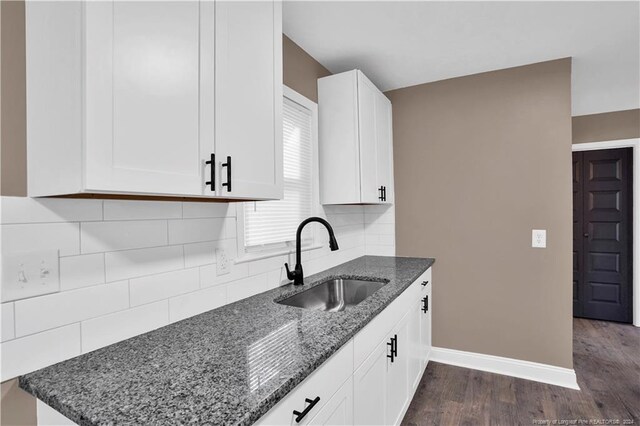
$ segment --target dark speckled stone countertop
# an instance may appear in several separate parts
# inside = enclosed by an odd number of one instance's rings
[[[257,420],[342,346],[434,263],[434,259],[364,256],[306,278],[304,287],[288,285],[271,290],[54,365],[20,377],[19,386],[80,425],[127,424],[232,424],[249,425]],[[388,284],[359,304],[340,312],[315,311],[282,305],[274,302],[307,289],[331,277],[389,280]]]

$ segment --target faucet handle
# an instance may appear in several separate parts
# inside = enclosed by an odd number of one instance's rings
[[[288,264],[289,263],[285,263],[285,267],[287,275],[287,277],[289,280],[293,280],[295,277],[295,272],[290,271]]]

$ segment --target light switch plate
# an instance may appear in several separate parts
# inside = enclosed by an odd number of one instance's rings
[[[532,247],[535,248],[546,248],[546,230],[539,230],[533,229],[532,232]]]
[[[59,275],[59,254],[58,250],[49,250],[45,251],[41,251],[13,254],[2,254],[2,303],[56,292],[60,291]]]

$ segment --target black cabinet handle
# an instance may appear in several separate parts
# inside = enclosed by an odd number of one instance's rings
[[[210,180],[206,182],[205,181],[205,185],[210,185],[212,193],[213,192],[215,191],[215,154],[211,152],[210,156],[210,160],[206,161],[205,162],[206,165],[210,165]]]
[[[427,279],[425,282],[424,280],[421,284],[423,287],[429,284],[429,282]]]
[[[391,338],[391,341],[386,344],[390,347],[390,354],[387,355],[387,358],[390,358],[392,363],[393,363],[395,358],[394,343],[394,338]]]
[[[222,167],[226,167],[227,171],[227,182],[223,183],[222,184],[223,187],[227,187],[227,192],[231,192],[232,188],[231,182],[232,172],[232,168],[231,157],[227,155],[227,162],[221,164]]]
[[[398,355],[397,350],[398,349],[397,342],[398,344],[397,333],[392,339],[392,340],[394,344],[393,352],[395,357],[399,356]]]
[[[293,414],[297,416],[295,420],[297,424],[298,423],[299,423],[320,400],[320,396],[318,396],[313,400],[307,398],[306,397],[305,402],[309,404],[306,407],[302,412],[300,412],[296,410],[293,411]]]
[[[382,194],[383,200],[381,201],[386,201],[386,186],[383,186],[382,189]]]
[[[381,186],[378,189],[379,193],[379,197],[378,197],[380,201],[384,201],[384,197],[383,188],[385,187]]]
[[[423,303],[422,311],[425,313],[428,312],[428,303],[429,305],[428,299],[428,295],[422,299]]]

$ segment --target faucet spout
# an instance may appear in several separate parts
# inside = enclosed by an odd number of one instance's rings
[[[303,229],[308,223],[317,222],[325,226],[329,234],[329,246],[332,252],[338,250],[339,248],[332,226],[325,219],[318,217],[310,217],[301,222],[297,229],[296,236],[296,263],[295,268],[292,272],[289,268],[288,262],[284,264],[287,272],[287,278],[293,281],[295,285],[300,285],[304,284],[304,277],[301,259],[301,236]]]

